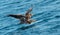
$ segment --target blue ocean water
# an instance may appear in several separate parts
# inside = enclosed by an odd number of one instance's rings
[[[60,0],[0,0],[0,35],[60,35]],[[22,14],[26,13],[26,12],[31,6],[32,4],[33,6],[33,11],[31,12],[33,15],[31,19],[36,20],[36,22],[32,22],[31,24],[18,24],[21,22],[19,20],[12,17],[7,17],[8,14]]]

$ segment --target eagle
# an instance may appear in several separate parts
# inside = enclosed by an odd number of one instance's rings
[[[32,7],[31,9],[30,7],[24,15],[20,14],[10,14],[7,16],[13,17],[20,20],[21,22],[19,23],[23,24],[24,23],[31,24],[31,22],[35,22],[35,20],[31,20],[31,18],[32,14],[30,12],[32,11]]]

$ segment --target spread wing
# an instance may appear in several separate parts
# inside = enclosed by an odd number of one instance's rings
[[[31,8],[25,13],[28,14],[32,11],[32,8]]]
[[[19,19],[26,16],[21,15],[17,15],[9,14],[11,15],[7,15],[18,19]]]

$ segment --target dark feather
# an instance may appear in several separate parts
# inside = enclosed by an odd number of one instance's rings
[[[30,8],[26,13],[26,15],[30,13],[32,10],[32,8]]]
[[[12,15],[7,15],[18,19],[19,19],[25,16],[21,15],[14,15],[10,14]]]

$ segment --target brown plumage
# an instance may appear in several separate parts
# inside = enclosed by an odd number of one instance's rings
[[[32,8],[31,8],[26,12],[25,16],[23,15],[14,15],[12,14],[7,16],[10,16],[20,20],[22,24],[23,23],[25,23],[32,24],[30,23],[35,21],[31,20],[30,19],[32,15],[30,12],[32,11]]]

